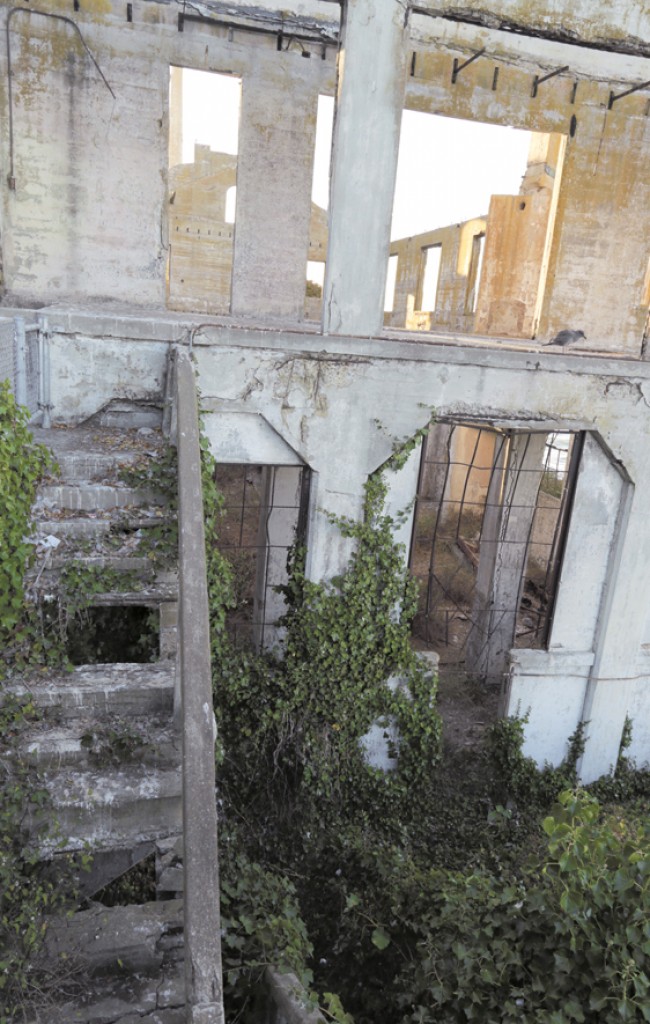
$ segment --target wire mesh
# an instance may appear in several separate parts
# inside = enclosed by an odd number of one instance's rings
[[[231,638],[241,645],[257,647],[271,646],[278,637],[278,623],[286,603],[277,588],[287,582],[287,563],[290,549],[294,543],[304,540],[309,481],[308,471],[303,467],[274,467],[245,464],[218,464],[215,471],[215,480],[224,498],[223,512],[218,525],[217,546],[231,565],[233,576],[235,607],[228,612],[226,625]]]
[[[411,573],[420,581],[420,603],[414,626],[415,636],[426,645],[437,650],[444,662],[465,662],[469,648],[473,661],[481,660],[476,651],[496,634],[509,647],[542,647],[547,643],[564,536],[567,528],[570,487],[567,483],[575,476],[574,435],[563,433],[546,434],[503,432],[472,425],[432,424],[423,448],[410,557]]]

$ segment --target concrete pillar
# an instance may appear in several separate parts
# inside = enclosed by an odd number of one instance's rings
[[[472,616],[473,625],[468,639],[466,663],[469,671],[487,682],[501,684],[504,680],[508,665],[508,656],[514,640],[519,594],[543,470],[546,434],[516,434],[510,443],[507,459],[507,469],[503,470],[505,446],[497,447],[497,461],[488,492],[487,504],[481,537],[480,554],[475,601]]]
[[[276,624],[286,609],[285,598],[274,589],[287,581],[287,549],[294,543],[300,514],[301,494],[301,468],[293,466],[268,466],[263,469],[262,486],[263,498],[261,503],[253,621],[254,625],[254,642],[259,646],[270,649],[282,638],[282,632]]]
[[[330,231],[323,308],[323,332],[369,336],[378,333],[383,324],[383,309],[389,247],[393,197],[405,87],[405,60],[407,37],[405,6],[397,0],[349,0],[344,8],[337,103],[334,131],[330,204]]]
[[[233,314],[282,316],[301,321],[304,314],[311,205],[311,194],[319,81],[314,75],[295,76],[296,54],[277,54],[277,77],[248,75],[243,79],[237,179],[237,197],[231,309]],[[291,68],[283,67],[291,61]]]

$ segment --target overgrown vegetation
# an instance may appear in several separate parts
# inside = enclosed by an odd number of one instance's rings
[[[393,523],[382,513],[386,482],[380,473],[367,486],[364,521],[331,520],[355,545],[347,571],[329,584],[314,584],[305,577],[303,551],[292,551],[286,600],[284,660],[232,648],[226,633],[226,610],[233,602],[231,571],[215,547],[210,552],[210,590],[214,624],[215,703],[220,725],[220,792],[224,803],[221,837],[227,863],[244,857],[270,906],[262,917],[233,915],[225,888],[226,962],[233,948],[238,969],[225,977],[228,1012],[247,1016],[246,960],[256,966],[286,957],[286,941],[295,923],[295,906],[276,880],[291,878],[309,939],[289,944],[293,969],[325,992],[324,1011],[337,1020],[405,1022],[518,1021],[559,1024],[647,1020],[648,955],[650,951],[649,832],[641,816],[650,795],[649,777],[626,762],[627,729],[616,772],[589,794],[574,788],[585,736],[580,728],[571,739],[564,765],[540,771],[522,752],[523,718],[498,721],[483,747],[442,758],[435,689],[409,645],[409,624],[417,599],[392,538]],[[368,767],[360,738],[377,722],[400,725],[397,769],[387,773]],[[217,529],[219,504],[208,459],[205,468],[205,491],[210,513],[208,537]],[[632,801],[624,811],[611,801],[624,797]],[[394,690],[385,683],[389,677],[403,680]]]
[[[38,715],[32,700],[3,691],[0,700],[0,1024],[21,1019],[25,1003],[37,1004],[62,977],[52,978],[51,966],[41,954],[47,915],[64,905],[66,887],[60,873],[56,880],[50,876],[29,836],[28,826],[47,820],[47,795],[33,769],[17,756],[21,733]],[[3,483],[3,512],[0,523],[0,640],[4,652],[0,661],[0,679],[4,678],[16,663],[47,661],[53,652],[41,629],[36,608],[26,599],[23,580],[32,557],[30,511],[40,477],[55,467],[45,447],[35,444],[27,426],[28,413],[16,405],[7,381],[0,382],[0,477]],[[56,824],[50,821],[41,829],[40,842],[56,843]]]
[[[4,693],[0,702],[0,1024],[11,1024],[23,1019],[25,1013],[47,1005],[75,971],[72,961],[54,961],[45,953],[43,945],[49,915],[60,911],[74,899],[74,875],[71,862],[59,858],[55,869],[42,859],[34,840],[34,825],[38,826],[38,840],[55,850],[58,836],[57,823],[52,820],[47,792],[40,782],[36,771],[19,757],[19,737],[29,723],[37,719],[38,713],[31,700]],[[89,865],[85,853],[74,870],[84,869]]]

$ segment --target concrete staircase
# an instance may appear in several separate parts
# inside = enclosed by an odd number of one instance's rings
[[[177,855],[182,826],[180,740],[173,723],[176,652],[177,583],[175,566],[160,567],[157,536],[170,513],[162,496],[147,488],[135,488],[120,481],[122,468],[160,459],[166,445],[155,422],[146,419],[133,426],[121,414],[116,421],[104,418],[75,429],[35,430],[35,438],[52,449],[60,469],[59,478],[41,486],[34,511],[37,560],[27,579],[28,593],[45,607],[54,603],[60,574],[69,566],[129,573],[124,586],[93,594],[92,608],[145,608],[157,618],[159,638],[156,661],[77,664],[71,672],[38,672],[12,682],[14,692],[29,692],[42,715],[21,739],[21,756],[36,765],[51,799],[51,816],[58,821],[60,836],[55,849],[41,842],[43,857],[86,851],[92,855],[92,869],[79,878],[81,890],[88,897],[150,854],[156,856],[161,894],[174,895],[182,888]],[[80,961],[83,995],[49,1008],[37,1021],[107,1024],[150,1021],[154,1024],[178,1024],[183,1020],[182,903],[173,899],[139,906],[107,907],[90,903],[90,908],[51,926],[48,941],[52,951]]]

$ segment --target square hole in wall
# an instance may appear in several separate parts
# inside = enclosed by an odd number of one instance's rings
[[[66,652],[73,665],[96,664],[149,663],[159,658],[160,632],[159,611],[148,606],[132,605],[101,605],[88,608],[78,614],[67,623]]]

